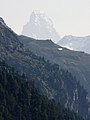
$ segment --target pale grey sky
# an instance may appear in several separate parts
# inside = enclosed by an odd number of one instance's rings
[[[82,36],[90,35],[90,0],[0,0],[0,16],[6,21],[7,25],[9,25],[16,33],[20,34],[22,30],[23,25],[27,23],[28,20],[29,22],[30,15],[33,10],[40,10],[45,12],[52,20],[57,31],[61,36],[73,34],[71,35]]]

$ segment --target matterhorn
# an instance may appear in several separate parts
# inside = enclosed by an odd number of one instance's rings
[[[22,32],[22,34],[36,39],[43,40],[50,39],[54,42],[56,43],[56,42],[60,40],[60,36],[59,35],[56,31],[53,24],[52,20],[43,12],[36,10],[37,11],[33,11],[31,14],[29,22],[25,25],[24,26]]]

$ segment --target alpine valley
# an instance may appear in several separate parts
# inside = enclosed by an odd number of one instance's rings
[[[22,35],[18,35],[14,32],[7,26],[2,18],[0,18],[0,120],[90,120],[90,104],[89,100],[90,96],[90,55],[83,52],[78,52],[69,50],[58,45],[57,45],[50,40],[36,40]]]

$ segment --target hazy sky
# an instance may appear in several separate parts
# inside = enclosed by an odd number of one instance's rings
[[[27,23],[28,20],[29,22],[31,12],[34,10],[40,10],[45,12],[52,20],[54,24],[54,26],[61,36],[66,35],[72,34],[73,35],[82,36],[89,35],[90,33],[90,0],[0,0],[0,16],[6,21],[7,25],[9,25],[16,33],[20,34],[22,30],[23,25]]]

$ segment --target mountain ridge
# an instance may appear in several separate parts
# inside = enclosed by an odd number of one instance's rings
[[[38,40],[31,41],[31,38],[28,38],[28,44],[23,41],[23,36],[19,36],[20,41],[24,44],[24,46],[34,53],[35,54],[39,56],[45,57],[46,60],[50,60],[53,63],[59,64],[61,68],[63,68],[70,71],[70,72],[80,80],[81,84],[85,86],[86,89],[88,85],[88,91],[90,95],[90,91],[89,87],[90,85],[89,78],[90,66],[89,68],[90,62],[89,63],[90,59],[90,55],[83,52],[81,52],[69,50],[63,47],[61,47],[58,45],[53,43],[49,44],[48,43],[47,41],[46,44],[43,46],[41,43],[44,41],[36,41]],[[86,61],[87,59],[87,63]],[[32,42],[29,42],[30,41]],[[51,46],[53,47],[50,47]]]
[[[79,51],[83,51],[89,54],[90,54],[90,49],[89,51],[90,43],[90,35],[83,37],[78,37],[70,35],[66,36],[65,36],[58,42],[57,43],[57,44],[65,47],[68,48]]]
[[[40,50],[43,50],[40,52],[43,52],[47,55],[48,52],[46,51],[49,51],[49,58],[52,59],[55,54],[54,52],[56,51],[59,53],[53,58],[57,58],[57,57],[60,53],[60,57],[64,55],[65,55],[64,58],[68,53],[68,55],[72,53],[74,51],[70,51],[64,48],[61,49],[63,50],[59,50],[58,47],[60,48],[61,47],[55,44],[50,40],[44,41],[44,44],[42,48],[42,46],[43,42],[37,41],[30,38],[19,36],[13,33],[12,30],[4,26],[0,25],[0,40],[1,44],[0,51],[0,61],[4,60],[5,61],[10,65],[14,67],[15,69],[16,70],[20,72],[21,74],[24,73],[35,82],[35,86],[39,88],[43,94],[45,94],[49,99],[54,98],[57,102],[60,101],[64,106],[68,107],[73,110],[80,113],[86,120],[88,120],[87,115],[88,117],[88,104],[89,104],[86,97],[87,97],[87,93],[85,89],[76,81],[75,77],[73,77],[66,69],[65,71],[60,69],[61,67],[53,62],[48,60],[45,58],[41,56],[41,58],[38,53],[37,56],[35,55],[33,51],[30,50],[31,46],[33,47],[33,42],[35,42],[35,48],[37,49],[36,51],[39,52],[39,50],[37,46],[39,45]],[[21,40],[23,41],[26,39],[31,39],[32,45],[26,47],[25,44],[23,44],[22,45]],[[69,57],[71,59],[74,57],[76,60],[79,59],[77,56],[66,56]],[[85,54],[83,53],[78,53],[83,56]],[[47,44],[47,43],[49,43],[48,47]],[[8,43],[5,42],[8,41]],[[50,55],[51,53],[52,57]],[[3,32],[3,37],[2,35]],[[41,43],[41,48],[40,46]],[[7,43],[7,47],[6,45]],[[51,48],[50,46],[51,44]],[[2,50],[3,48],[3,52]]]

